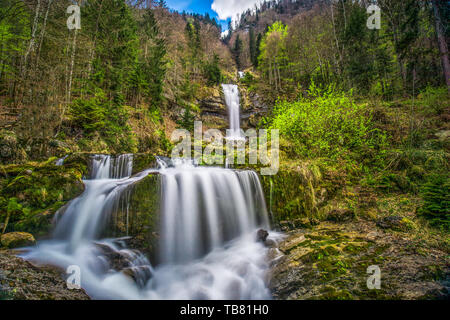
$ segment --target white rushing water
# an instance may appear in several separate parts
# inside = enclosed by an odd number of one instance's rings
[[[132,170],[132,155],[125,155],[121,157],[98,156],[93,159],[91,180],[85,180],[86,189],[83,195],[71,202],[58,220],[52,240],[42,241],[23,256],[28,259],[65,268],[72,265],[80,266],[81,274],[81,285],[92,298],[103,299],[270,299],[270,293],[266,286],[264,279],[268,266],[266,259],[267,250],[262,243],[256,241],[256,231],[260,228],[269,229],[269,221],[262,189],[257,175],[251,171],[236,171],[219,168],[196,167],[191,164],[162,165],[159,169],[145,171],[133,177],[129,177]],[[161,215],[159,255],[161,263],[153,267],[146,257],[135,250],[127,249],[124,239],[100,239],[106,217],[110,215],[121,194],[144,177],[157,171],[161,177]],[[120,271],[113,267],[116,260],[125,261],[124,268]]]
[[[221,84],[224,92],[225,100],[228,109],[229,117],[230,129],[230,133],[227,138],[232,139],[241,139],[240,124],[240,103],[239,90],[237,85],[227,84]]]

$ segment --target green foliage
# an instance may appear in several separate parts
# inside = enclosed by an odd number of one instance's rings
[[[364,105],[356,104],[352,99],[351,95],[336,92],[331,88],[323,91],[312,85],[309,90],[309,99],[303,98],[296,102],[279,102],[274,108],[272,116],[268,121],[270,129],[279,129],[281,136],[291,141],[295,152],[303,157],[328,157],[332,159],[342,158],[363,160],[370,156],[371,161],[381,160],[386,140],[386,135],[374,127],[370,117]]]
[[[141,53],[139,59],[131,79],[135,90],[138,95],[142,94],[144,97],[149,99],[150,106],[151,110],[160,109],[163,98],[163,83],[166,72],[166,55],[167,53],[165,40],[161,38],[159,29],[153,12],[151,9],[147,9],[144,15],[143,19],[140,23],[140,29],[142,33],[141,38],[145,43],[146,51]]]
[[[127,90],[131,83],[129,80],[134,68],[138,53],[138,48],[137,25],[132,15],[130,7],[124,1],[112,0],[107,0],[103,1],[89,1],[82,9],[82,14],[85,28],[87,32],[96,35],[95,57],[92,64],[93,70],[93,75],[91,78],[91,86],[103,89],[112,98],[117,102],[122,102]]]
[[[239,34],[236,38],[232,51],[233,51],[233,53],[237,67],[240,70],[242,66],[241,57],[243,46],[242,39],[241,41]]]
[[[255,83],[255,79],[252,73],[248,72],[247,71],[242,79],[240,79],[240,82],[249,87],[251,86]]]
[[[445,110],[450,104],[447,88],[443,87],[434,88],[429,86],[422,91],[418,96],[417,103],[420,105],[421,111],[427,115],[431,115],[435,114],[438,115],[442,114]]]
[[[194,124],[195,118],[193,114],[192,113],[192,108],[189,104],[185,107],[183,116],[181,120],[177,122],[180,127],[189,131],[192,132],[194,131]]]
[[[14,60],[24,54],[26,41],[29,36],[29,30],[26,25],[30,22],[28,13],[24,9],[19,3],[11,0],[4,0],[0,6],[0,81],[2,77],[8,78],[18,71],[17,67],[14,64]]]
[[[33,233],[46,232],[51,225],[50,220],[52,215],[66,202],[81,194],[84,188],[82,181],[82,176],[86,168],[82,159],[82,163],[74,162],[68,163],[63,166],[55,166],[54,162],[56,158],[52,158],[47,161],[39,164],[33,163],[28,163],[24,165],[10,165],[1,167],[0,184],[0,222],[5,222],[6,232],[15,231],[24,231]]]
[[[450,230],[450,177],[447,175],[434,175],[429,180],[429,182],[425,184],[422,191],[424,203],[422,207],[420,208],[419,213],[429,219],[433,225],[439,226],[448,231]]]
[[[205,64],[204,67],[204,73],[209,85],[211,86],[220,84],[222,80],[222,75],[221,70],[219,65],[220,59],[218,55],[214,53],[213,59],[212,61]]]
[[[123,152],[131,152],[135,151],[136,143],[129,127],[128,122],[129,115],[125,106],[117,104],[109,100],[101,90],[98,90],[96,95],[92,98],[88,99],[76,99],[70,107],[69,112],[69,117],[75,127],[81,128],[85,138],[89,138],[98,135],[106,142],[111,149],[118,153]]]
[[[287,80],[284,71],[288,63],[288,58],[286,52],[286,39],[288,35],[288,27],[281,22],[277,21],[269,27],[267,32],[262,39],[260,45],[259,65],[259,69],[263,72],[268,79],[270,85],[275,84],[275,89],[277,90],[281,88],[283,80]]]

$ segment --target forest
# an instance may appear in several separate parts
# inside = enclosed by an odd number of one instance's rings
[[[64,299],[105,298],[96,286],[82,286],[87,293],[66,292],[63,281],[41,296],[25,284],[42,282],[38,276],[29,273],[12,249],[32,245],[48,237],[61,210],[70,218],[72,199],[82,199],[92,185],[86,177],[100,173],[104,161],[121,172],[130,163],[120,155],[133,155],[130,174],[109,178],[140,177],[139,173],[154,167],[171,154],[176,142],[171,139],[174,129],[194,130],[194,121],[202,121],[204,130],[229,128],[229,108],[222,84],[235,84],[239,89],[241,129],[279,130],[280,171],[274,176],[253,177],[258,166],[248,164],[234,168],[241,184],[222,186],[232,198],[236,189],[242,188],[249,212],[259,207],[255,217],[267,208],[271,224],[262,228],[283,233],[285,238],[271,240],[284,255],[280,263],[270,263],[271,280],[266,285],[269,296],[204,294],[209,298],[266,299],[449,299],[450,167],[450,2],[445,0],[266,0],[232,18],[225,34],[218,20],[209,14],[179,12],[170,8],[164,0],[1,0],[0,11],[0,299]],[[107,235],[134,237],[127,246],[145,253],[151,264],[157,264],[153,247],[165,230],[147,232],[157,225],[149,212],[164,211],[172,220],[165,198],[196,211],[177,193],[189,188],[208,197],[212,182],[231,183],[228,173],[218,173],[209,180],[185,180],[172,190],[167,172],[160,172],[161,187],[155,187],[152,174],[136,182],[112,205],[116,222]],[[381,290],[366,289],[367,267],[378,264],[383,272]],[[3,270],[22,270],[12,289],[3,284]],[[71,4],[80,7],[80,28],[68,29]],[[262,196],[250,189],[260,199],[250,206],[245,187],[261,183]],[[112,258],[111,268],[129,276],[130,265],[122,266]],[[141,287],[157,278],[158,270],[142,283],[134,272],[130,277]],[[200,235],[203,251],[216,238]],[[240,201],[216,195],[211,201],[235,203]],[[269,258],[275,252],[264,236],[265,249]],[[104,245],[99,250],[108,258],[116,256]],[[148,292],[140,298],[168,298]],[[197,232],[206,228],[207,222],[199,221]],[[154,200],[161,190],[167,196]],[[197,299],[197,293],[180,299]],[[147,197],[143,188],[148,188],[153,194]],[[157,201],[162,201],[162,209],[155,209]],[[196,223],[195,216],[182,217]],[[136,219],[129,227],[129,214]],[[124,209],[123,201],[128,201],[130,209]],[[198,218],[216,211],[212,208]],[[207,198],[200,208],[210,205]],[[110,155],[101,161],[94,157]]]

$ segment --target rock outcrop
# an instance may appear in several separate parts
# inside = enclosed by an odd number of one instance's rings
[[[0,240],[2,246],[6,248],[12,249],[15,248],[28,246],[33,245],[37,242],[36,241],[32,234],[24,232],[10,232],[12,233],[8,233],[1,235]]]
[[[0,250],[0,300],[86,300],[90,299],[84,290],[69,290],[64,279],[67,276],[64,271],[55,268],[43,266],[36,266],[29,262],[15,256],[13,252],[5,250]]]

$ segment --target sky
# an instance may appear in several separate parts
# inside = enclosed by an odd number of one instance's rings
[[[203,14],[208,13],[219,21],[222,26],[222,30],[224,31],[228,29],[228,23],[232,18],[236,18],[236,15],[245,11],[250,8],[254,8],[256,4],[262,2],[262,0],[166,0],[168,7],[174,10],[181,12],[183,11]]]

